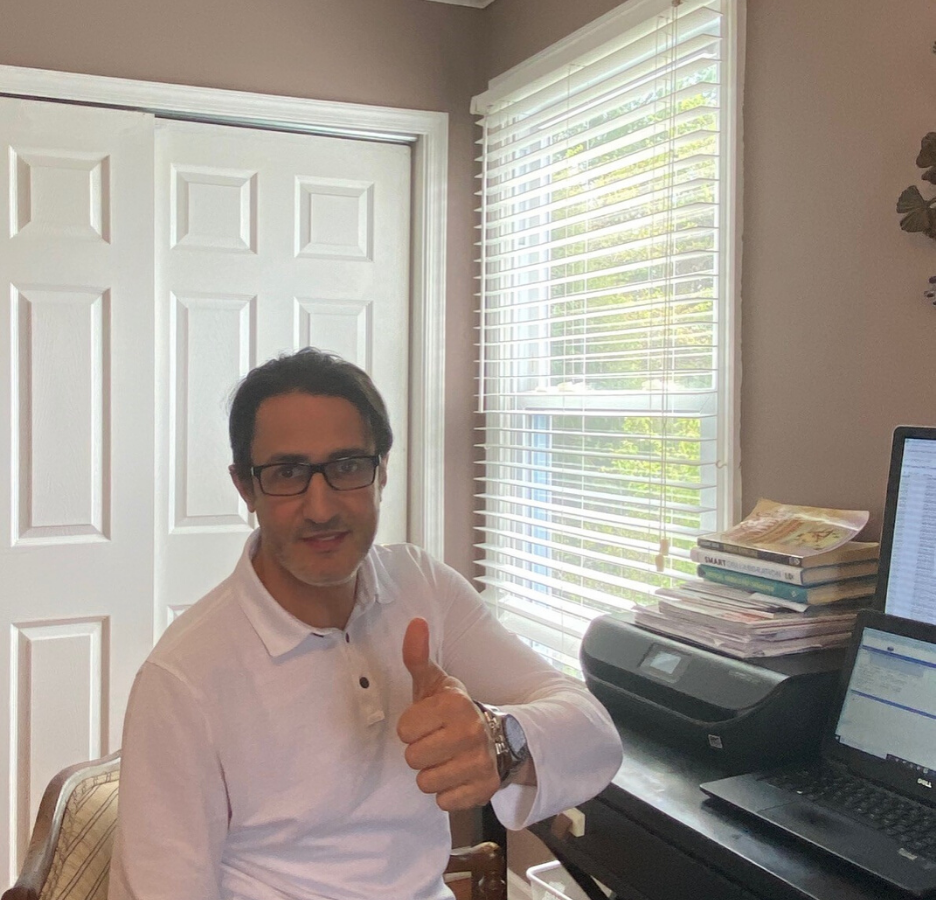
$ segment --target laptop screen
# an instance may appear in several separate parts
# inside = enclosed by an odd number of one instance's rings
[[[897,766],[905,773],[932,782],[936,771],[936,644],[910,636],[868,626],[863,629],[834,734],[837,743],[877,758],[888,767]]]
[[[899,427],[895,432],[883,526],[877,607],[889,614],[924,622],[936,623],[936,428]]]

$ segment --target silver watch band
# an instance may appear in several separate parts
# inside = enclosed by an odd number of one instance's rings
[[[514,757],[508,742],[504,726],[506,715],[496,708],[487,705],[478,701],[474,701],[483,715],[495,753],[498,774],[503,784],[523,761]]]

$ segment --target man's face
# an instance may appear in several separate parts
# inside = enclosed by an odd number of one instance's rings
[[[321,473],[315,473],[305,493],[293,496],[269,496],[262,493],[255,477],[246,482],[234,480],[251,511],[257,514],[261,534],[260,547],[253,564],[269,592],[287,609],[297,615],[306,604],[316,606],[352,602],[357,569],[373,543],[377,527],[381,492],[387,477],[383,462],[373,485],[348,491],[336,491],[328,485]],[[343,457],[373,455],[376,450],[369,429],[356,407],[345,398],[294,393],[269,397],[257,409],[251,452],[252,465],[262,465],[281,461],[323,463]]]

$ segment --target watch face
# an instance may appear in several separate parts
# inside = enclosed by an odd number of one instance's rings
[[[520,759],[525,758],[527,751],[527,744],[525,735],[521,726],[517,719],[511,715],[507,715],[503,721],[505,739],[514,757]]]

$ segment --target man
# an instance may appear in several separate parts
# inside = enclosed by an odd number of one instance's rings
[[[580,802],[602,789],[621,764],[620,740],[607,714],[580,684],[558,673],[494,621],[467,580],[411,545],[373,546],[393,435],[382,400],[365,372],[337,357],[311,348],[268,362],[247,375],[237,390],[230,413],[232,479],[259,524],[232,575],[171,625],[137,675],[125,720],[118,829],[111,870],[109,900],[264,900],[274,897],[308,900],[441,900],[452,897],[441,876],[451,848],[447,812],[491,802],[502,823],[514,830]]]

